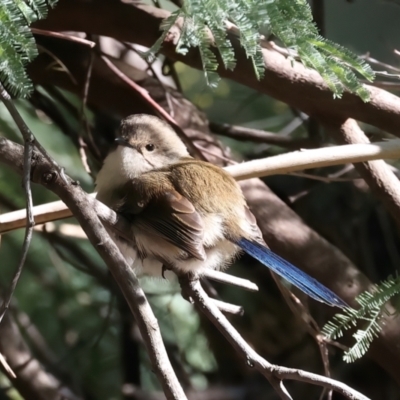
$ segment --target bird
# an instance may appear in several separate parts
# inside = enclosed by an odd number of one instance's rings
[[[132,241],[128,242],[113,232],[110,233],[128,262],[136,272],[153,275],[159,274],[166,268],[177,272],[201,276],[207,269],[224,270],[241,252],[245,252],[315,300],[331,306],[346,307],[346,302],[318,281],[273,252],[266,244],[254,216],[249,208],[239,185],[225,170],[209,162],[192,158],[183,142],[169,124],[155,116],[144,114],[134,114],[122,120],[115,143],[106,157],[96,179],[97,199],[125,217],[131,225]]]

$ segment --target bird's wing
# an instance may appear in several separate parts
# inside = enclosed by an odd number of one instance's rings
[[[157,176],[153,178],[149,173],[144,177],[129,183],[129,187],[125,188],[124,192],[128,194],[122,199],[116,210],[132,221],[135,226],[148,233],[155,236],[155,247],[157,244],[157,236],[166,240],[180,249],[186,252],[191,256],[203,261],[207,258],[203,246],[204,225],[201,217],[191,202],[174,189],[169,181],[161,180]],[[146,182],[142,181],[146,178]]]
[[[262,244],[267,247],[268,247],[265,242],[263,238],[262,233],[258,225],[257,226],[257,221],[254,215],[250,210],[246,204],[244,207],[245,216],[248,222],[251,229],[251,236],[253,240],[258,242],[258,243]]]

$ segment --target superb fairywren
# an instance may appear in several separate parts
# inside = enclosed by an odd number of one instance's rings
[[[241,249],[259,261],[313,298],[324,303],[341,307],[347,306],[340,298],[316,280],[272,252],[265,243],[253,215],[249,209],[239,186],[233,178],[222,169],[210,163],[193,159],[178,136],[168,124],[153,116],[141,114],[131,116],[123,120],[120,127],[120,135],[116,140],[116,144],[105,159],[96,181],[98,199],[127,218],[132,223],[133,245],[114,235],[116,241],[127,260],[136,269],[141,269],[146,273],[161,272],[163,266],[173,270],[201,274],[206,269],[222,269],[232,262]]]

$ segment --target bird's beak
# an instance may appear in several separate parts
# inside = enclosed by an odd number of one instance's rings
[[[127,140],[120,137],[117,137],[115,140],[115,142],[119,145],[127,147],[133,148],[133,147]]]

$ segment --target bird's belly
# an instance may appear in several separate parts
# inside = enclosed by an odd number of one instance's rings
[[[223,228],[222,218],[217,214],[202,215],[204,226],[203,246],[205,250],[206,258],[204,261],[195,258],[188,255],[189,254],[163,238],[158,234],[153,234],[138,228],[134,230],[135,241],[138,250],[134,249],[131,244],[121,240],[117,241],[118,246],[125,257],[136,273],[157,276],[161,276],[162,268],[163,263],[168,268],[181,272],[187,273],[189,272],[201,275],[205,270],[210,269],[220,270],[228,266],[240,249],[236,245],[225,238],[225,234]]]
[[[205,249],[206,259],[203,261],[193,257],[189,257],[187,253],[162,238],[155,239],[151,236],[143,233],[135,235],[136,242],[140,251],[146,254],[142,264],[144,274],[154,275],[154,270],[156,275],[161,274],[161,267],[163,263],[169,268],[175,269],[178,272],[190,272],[202,275],[206,269],[223,269],[230,263],[239,250],[236,245],[225,239],[214,241],[214,245]],[[134,265],[140,266],[140,258]]]
[[[114,241],[129,266],[132,266],[137,259],[137,251],[132,245],[132,244],[123,239],[119,236],[114,234],[113,232],[109,232],[111,237]]]
[[[110,232],[110,235],[113,239],[127,263],[134,271],[138,275],[144,275],[161,276],[162,270],[162,263],[158,260],[152,257],[149,257],[143,260],[139,258],[136,248],[133,247],[131,243],[128,242],[116,235],[112,232]]]
[[[240,249],[236,245],[226,239],[218,241],[216,245],[210,248],[206,249],[206,260],[204,261],[199,260],[192,258],[185,260],[176,260],[174,267],[178,270],[182,272],[190,272],[195,273],[201,275],[208,269],[213,269],[217,270],[224,269],[231,263],[236,255]]]

